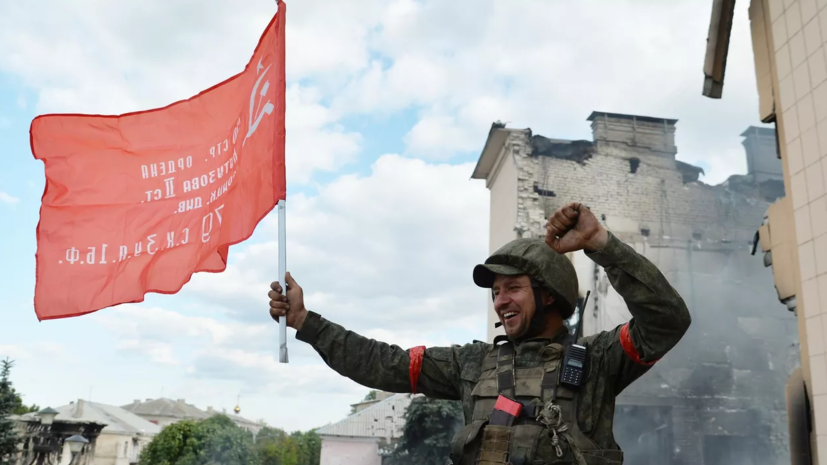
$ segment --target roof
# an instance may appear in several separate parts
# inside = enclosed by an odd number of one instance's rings
[[[665,122],[668,124],[673,125],[679,120],[675,119],[661,118],[655,117],[615,113],[594,111],[587,117],[587,121],[593,121],[599,117],[605,117],[619,119],[624,119],[654,123],[661,123]]]
[[[760,136],[775,137],[777,132],[773,129],[768,127],[750,126],[743,132],[739,135],[746,137],[752,135],[758,135]]]
[[[506,129],[504,124],[500,122],[496,122],[492,124],[487,139],[471,177],[473,179],[487,179],[493,169],[501,151],[508,137],[511,132],[523,132],[526,130],[510,129]]]
[[[194,406],[186,403],[184,399],[175,400],[163,398],[157,399],[148,399],[143,402],[137,399],[130,404],[122,406],[122,408],[137,415],[146,416],[159,416],[188,419],[204,419],[209,417],[210,415]]]
[[[54,420],[72,423],[91,422],[106,425],[101,434],[141,435],[153,436],[161,432],[161,427],[119,407],[81,400],[56,408],[59,413]],[[34,419],[36,416],[35,412],[21,416],[22,420]]]
[[[349,416],[339,422],[317,429],[316,433],[321,436],[384,438],[397,438],[401,437],[404,424],[404,414],[414,395],[409,394],[396,394],[386,399]]]
[[[230,414],[222,412],[213,411],[208,413],[208,415],[213,416],[221,414],[226,416],[237,424],[245,424],[245,425],[262,427],[263,425],[259,422],[248,419],[237,414]]]

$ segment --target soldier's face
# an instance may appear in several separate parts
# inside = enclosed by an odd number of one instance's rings
[[[508,337],[521,337],[527,330],[536,310],[535,300],[529,276],[497,276],[492,287],[494,298],[494,308]]]

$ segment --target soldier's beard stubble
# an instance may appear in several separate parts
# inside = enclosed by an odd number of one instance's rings
[[[529,315],[521,309],[511,307],[518,307],[515,305],[509,305],[511,306],[498,314],[499,317],[506,335],[513,338],[520,337],[528,331],[529,327],[529,323],[531,319],[531,315]],[[516,315],[509,318],[504,317],[510,312],[516,312]]]

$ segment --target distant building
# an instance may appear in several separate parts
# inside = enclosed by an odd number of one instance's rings
[[[362,401],[351,405],[354,413],[358,412],[370,406],[380,402],[390,397],[395,394],[391,393],[382,391],[376,391],[375,399],[371,400]]]
[[[157,399],[147,399],[143,402],[136,398],[131,404],[123,405],[122,408],[142,418],[163,428],[164,427],[182,420],[199,420],[209,418],[208,414],[194,406],[186,403],[184,398],[175,400],[164,398]]]
[[[55,419],[49,425],[34,412],[22,415],[11,415],[10,419],[15,422],[18,435],[22,441],[18,444],[18,454],[16,458],[12,458],[10,465],[31,465],[39,460],[56,465],[68,465],[73,460],[70,447],[67,440],[78,434],[88,441],[74,459],[74,465],[94,465],[94,455],[98,437],[106,425],[92,421],[79,421],[70,417]]]
[[[184,420],[196,421],[206,419],[218,414],[227,415],[238,426],[256,435],[264,425],[259,422],[252,421],[237,414],[228,414],[224,409],[221,413],[208,406],[206,412],[190,404],[186,403],[185,399],[177,399],[160,398],[156,399],[147,399],[142,402],[139,398],[121,408],[133,413],[138,416],[163,428],[171,424]]]
[[[320,465],[382,465],[382,448],[395,444],[402,435],[404,424],[404,415],[413,397],[411,394],[395,394],[381,400],[371,401],[355,404],[357,411],[343,420],[316,430],[322,441]],[[362,407],[366,402],[371,405]]]
[[[53,425],[105,425],[95,437],[86,439],[93,440],[91,451],[92,460],[88,461],[88,465],[125,465],[136,464],[142,450],[161,430],[159,426],[145,420],[119,407],[81,400],[56,408],[59,413],[55,418]],[[31,413],[18,417],[18,422],[24,425],[30,423],[39,422],[35,413]],[[61,465],[68,463],[68,459],[60,461]],[[63,457],[69,455],[64,452]]]

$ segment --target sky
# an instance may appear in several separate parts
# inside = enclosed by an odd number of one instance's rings
[[[488,0],[297,0],[287,2],[287,264],[305,294],[308,308],[360,334],[404,348],[465,343],[486,337],[487,294],[471,281],[472,266],[485,260],[488,249],[488,193],[484,181],[469,179],[494,120],[556,139],[592,139],[587,116],[597,110],[677,119],[677,159],[704,167],[703,181],[714,185],[747,170],[741,134],[750,124],[760,126],[746,1],[738,2],[722,100],[702,97],[704,55],[712,2],[693,0],[513,0],[496,2]],[[263,220],[250,240],[232,247],[226,272],[197,275],[176,296],[148,295],[143,303],[118,306],[80,317],[38,322],[34,312],[36,229],[45,179],[42,164],[30,154],[28,129],[35,115],[56,112],[116,114],[159,107],[187,98],[243,70],[276,7],[275,1],[42,0],[0,3],[0,356],[16,360],[11,379],[27,403],[56,407],[81,398],[114,405],[161,396],[230,412],[240,398],[241,415],[292,431],[313,428],[343,419],[369,389],[336,374],[288,328],[289,364],[278,363],[278,326],[268,315],[268,287],[277,277],[277,220],[275,212]]]

